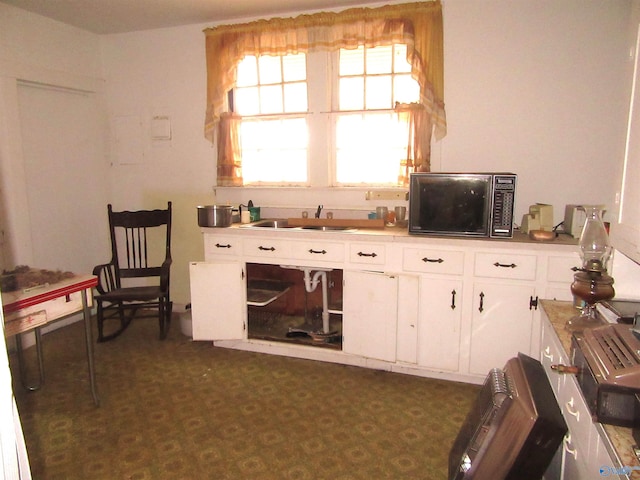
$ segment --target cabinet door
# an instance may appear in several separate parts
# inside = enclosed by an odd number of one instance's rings
[[[422,276],[420,280],[420,317],[418,335],[418,365],[440,370],[459,371],[459,355],[461,320],[462,281]]]
[[[640,263],[640,190],[638,186],[640,182],[640,93],[640,62],[636,59],[633,81],[633,93],[630,105],[626,148],[619,206],[619,223],[614,222],[611,226],[612,242],[614,247],[635,261]],[[638,43],[635,49],[636,55],[639,55],[640,33],[638,33]]]
[[[225,263],[194,262],[190,263],[190,278],[193,340],[231,340],[244,338],[245,334],[246,296],[246,289],[242,273],[242,264],[237,262]]]
[[[532,286],[485,283],[476,283],[474,286],[472,324],[470,344],[470,373],[485,375],[493,368],[502,368],[507,360],[515,356],[520,352],[538,358],[538,352],[532,353],[532,334],[534,313],[530,308],[530,298],[535,296],[535,291]]]
[[[420,296],[420,276],[402,274],[398,277],[398,300],[397,323],[397,340],[396,361],[411,364],[417,364],[418,348],[419,312],[419,303],[417,300]]]
[[[343,352],[364,357],[389,361],[395,361],[396,351],[398,278],[384,273],[353,271],[344,271],[343,312]]]

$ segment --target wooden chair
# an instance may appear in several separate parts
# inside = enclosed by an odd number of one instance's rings
[[[118,337],[128,326],[135,315],[139,318],[153,316],[158,318],[161,340],[166,337],[172,313],[172,303],[170,299],[171,233],[171,202],[168,202],[167,210],[147,210],[114,212],[110,203],[108,207],[112,257],[109,263],[97,265],[92,272],[98,277],[97,294],[94,298],[97,303],[98,343]],[[105,335],[105,320],[119,319],[119,328]]]

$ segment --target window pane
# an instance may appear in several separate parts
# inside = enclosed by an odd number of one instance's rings
[[[368,76],[366,84],[366,109],[389,109],[393,107],[392,100],[392,80],[390,75],[388,76]]]
[[[294,55],[287,55],[282,57],[283,69],[283,81],[288,82],[293,82],[307,79],[306,78],[306,54],[298,54]]]
[[[268,56],[261,56],[258,58],[259,78],[260,84],[267,84],[280,83],[282,80],[282,75],[280,57]]]
[[[392,73],[392,58],[393,46],[380,46],[373,48],[368,48],[366,51],[366,74]]]
[[[273,85],[267,86],[260,87],[260,112],[264,114],[279,113],[283,113],[283,106],[282,89],[281,85]]]
[[[369,114],[365,115],[343,115],[339,117],[337,122],[336,139],[337,148],[336,157],[336,179],[338,183],[349,184],[369,183],[374,184],[395,184],[398,174],[399,162],[405,155],[407,136],[406,125],[400,124],[394,114]]]
[[[241,115],[254,115],[259,113],[259,102],[258,87],[250,87],[248,88],[237,88],[234,93],[235,111]]]
[[[306,112],[308,109],[307,89],[306,82],[300,82],[298,83],[284,84],[284,112],[288,113],[299,112]]]
[[[418,82],[412,78],[409,74],[404,75],[396,75],[394,79],[394,105],[396,101],[398,102],[405,103],[418,102],[420,97],[419,86]]]
[[[273,120],[246,120],[241,123],[241,135],[244,183],[292,183],[303,184],[307,182],[307,153],[308,135],[306,119],[277,119]]]
[[[339,82],[339,110],[360,110],[364,109],[364,77],[349,77],[347,78],[341,78]]]
[[[406,45],[394,45],[394,73],[407,73],[411,72],[411,65],[407,62],[406,57],[406,52],[407,50]]]
[[[339,55],[339,76],[360,75],[364,74],[364,47],[361,46],[356,49],[341,49]]]
[[[256,85],[258,84],[257,65],[256,56],[247,56],[238,64],[237,71],[237,81],[236,85],[239,87]]]

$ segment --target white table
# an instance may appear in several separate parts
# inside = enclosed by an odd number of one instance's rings
[[[97,277],[90,275],[76,275],[72,277],[53,284],[47,284],[32,288],[10,292],[2,292],[2,302],[4,314],[5,337],[16,335],[16,345],[22,383],[24,387],[30,390],[38,390],[44,382],[44,365],[41,341],[41,328],[46,325],[61,320],[79,312],[83,313],[85,329],[86,350],[91,392],[96,406],[100,403],[95,381],[92,329],[91,323],[90,304],[92,300],[91,289],[97,285]],[[26,384],[22,353],[21,335],[32,331],[35,332],[39,372],[39,383],[31,386]]]

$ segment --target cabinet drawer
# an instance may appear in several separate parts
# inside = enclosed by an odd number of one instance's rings
[[[549,256],[547,262],[547,280],[551,282],[560,282],[567,283],[569,286],[573,281],[574,275],[581,265],[581,260],[579,255],[577,252],[573,255],[569,256],[567,255],[563,256],[559,255],[553,256]]]
[[[384,265],[386,261],[386,247],[384,244],[368,243],[357,243],[355,244],[350,244],[349,249],[349,261],[352,263],[370,265]]]
[[[268,238],[248,238],[243,240],[243,251],[244,255],[249,256],[263,258],[277,258],[279,259],[291,257],[291,242],[287,240]]]
[[[405,248],[403,254],[403,270],[408,271],[422,273],[434,273],[458,275],[462,275],[464,268],[464,252],[460,251],[417,249]]]
[[[564,374],[559,373],[551,369],[551,365],[558,364],[570,365],[569,360],[552,326],[545,320],[542,327],[541,350],[541,355],[540,360],[544,368],[552,386],[555,396],[559,396],[560,387],[564,381]]]
[[[240,237],[234,236],[205,235],[204,238],[205,259],[208,259],[212,256],[237,256],[241,254],[241,241]]]
[[[343,242],[329,242],[321,240],[311,240],[307,241],[292,242],[291,255],[297,259],[306,260],[336,262],[343,262],[345,258],[345,247]]]
[[[475,257],[475,275],[482,277],[527,280],[535,280],[536,276],[536,265],[537,259],[535,255],[529,255],[510,253],[494,252],[496,253],[477,253]]]
[[[589,410],[578,387],[576,379],[570,375],[563,375],[561,382],[561,389],[558,400],[562,413],[572,437],[574,445],[578,446],[586,453],[588,450],[588,443],[593,425],[593,421]]]

